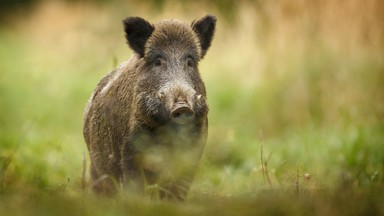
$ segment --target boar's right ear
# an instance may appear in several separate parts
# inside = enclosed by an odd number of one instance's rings
[[[123,20],[124,28],[124,30],[126,34],[125,36],[130,47],[142,57],[144,56],[145,44],[150,36],[154,30],[154,26],[144,19],[139,17],[127,17],[127,18]]]
[[[214,35],[216,23],[216,17],[212,15],[206,15],[206,16],[192,23],[192,28],[197,34],[200,42],[201,50],[201,58],[203,58],[211,44]]]

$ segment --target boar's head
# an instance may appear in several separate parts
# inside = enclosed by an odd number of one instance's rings
[[[216,17],[208,15],[194,22],[190,25],[174,20],[167,20],[161,21],[153,25],[147,21],[139,17],[128,17],[123,21],[127,40],[129,45],[137,55],[138,61],[136,73],[137,78],[137,82],[133,92],[134,97],[134,106],[138,107],[134,116],[150,127],[156,127],[160,125],[169,124],[182,125],[195,124],[205,120],[208,112],[208,107],[206,101],[206,92],[205,87],[198,70],[198,63],[205,55],[211,44],[215,29]]]

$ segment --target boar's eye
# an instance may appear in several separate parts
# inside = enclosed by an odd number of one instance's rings
[[[145,62],[149,65],[147,66],[151,66],[158,67],[164,65],[166,63],[165,58],[161,53],[151,51],[151,52],[146,55],[145,58]]]
[[[195,65],[195,61],[194,61],[193,57],[189,56],[187,58],[187,62],[186,60],[187,64],[188,67],[193,67]]]
[[[154,65],[157,66],[161,66],[162,65],[162,61],[160,57],[158,57],[154,59]]]

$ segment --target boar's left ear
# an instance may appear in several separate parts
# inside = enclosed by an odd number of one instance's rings
[[[144,56],[144,54],[145,44],[150,36],[154,30],[154,27],[149,22],[142,18],[138,17],[129,17],[123,20],[124,27],[124,30],[126,34],[125,36],[130,47],[142,57]]]
[[[200,42],[201,48],[201,58],[203,58],[211,44],[214,35],[216,23],[216,17],[211,15],[206,15],[206,16],[202,18],[199,20],[192,22],[192,28],[197,34]]]

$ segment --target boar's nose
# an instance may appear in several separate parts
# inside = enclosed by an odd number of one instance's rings
[[[189,107],[187,103],[183,102],[179,102],[175,104],[170,116],[171,116],[171,121],[177,124],[182,125],[190,123],[194,120],[195,116],[195,114],[191,108]]]

